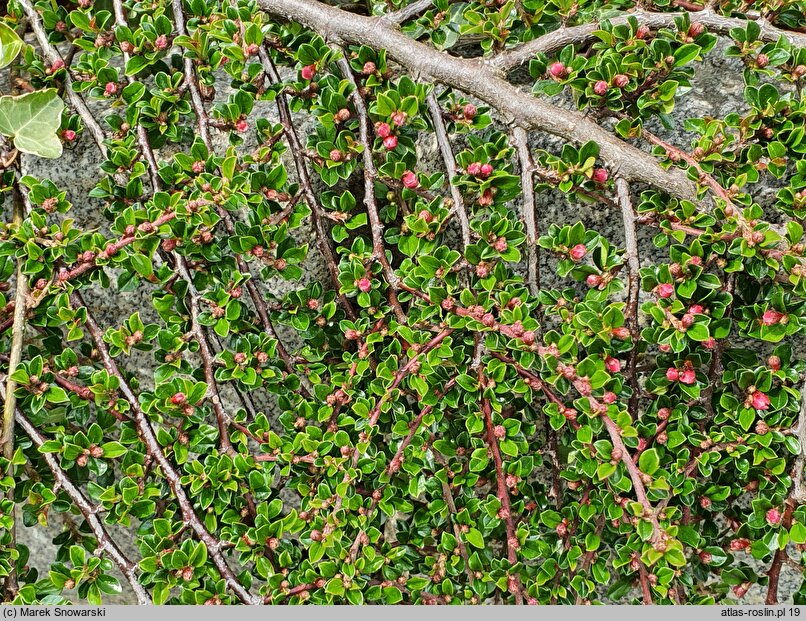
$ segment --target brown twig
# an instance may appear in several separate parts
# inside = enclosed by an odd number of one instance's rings
[[[627,319],[633,341],[633,345],[629,354],[626,371],[629,378],[632,393],[630,397],[629,408],[630,414],[637,418],[639,393],[638,376],[636,369],[636,363],[639,341],[639,328],[638,313],[640,282],[640,257],[638,249],[637,233],[635,223],[636,215],[631,202],[629,185],[623,178],[617,178],[615,182],[624,227],[628,286],[627,309]]]
[[[540,288],[539,253],[538,239],[539,233],[536,210],[533,176],[534,164],[528,144],[528,134],[522,127],[515,127],[512,133],[513,141],[517,150],[521,174],[521,185],[523,200],[522,212],[527,236],[527,280],[530,291],[533,295],[537,295]]]

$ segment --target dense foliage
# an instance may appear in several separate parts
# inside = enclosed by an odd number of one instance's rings
[[[0,228],[0,353],[6,411],[3,440],[0,564],[7,602],[99,602],[123,589],[141,603],[578,603],[585,602],[704,603],[740,601],[756,583],[776,603],[781,570],[802,572],[806,533],[804,361],[806,314],[806,1],[788,0],[707,3],[556,0],[370,2],[340,9],[311,0],[11,0],[0,24],[0,60],[17,95],[0,98],[6,221]],[[724,55],[746,85],[725,118],[689,118],[677,113],[706,54]],[[59,156],[63,148],[99,152],[102,161],[89,196],[24,173],[26,160]],[[53,565],[38,571],[14,538],[15,504],[18,529],[65,520]],[[97,317],[91,300],[137,289],[152,303],[129,316]],[[573,216],[582,202],[624,225],[600,232]],[[554,223],[539,194],[566,203],[566,221]],[[98,231],[81,218],[100,203],[109,226]],[[674,143],[673,128],[687,130],[691,143]],[[806,602],[806,581],[793,601]]]

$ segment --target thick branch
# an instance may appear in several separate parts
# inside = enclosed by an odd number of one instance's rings
[[[488,61],[490,66],[499,71],[506,72],[528,61],[539,53],[550,54],[557,51],[570,44],[581,44],[591,40],[595,31],[601,29],[601,23],[597,22],[573,27],[562,27],[545,35],[502,53]],[[634,17],[639,23],[655,29],[675,27],[675,19],[688,14],[692,21],[700,22],[715,33],[727,35],[732,28],[746,28],[748,20],[721,16],[709,8],[701,11],[660,13],[637,10],[627,15],[608,20],[614,26],[627,24],[628,17]],[[806,34],[791,32],[776,28],[766,21],[758,21],[761,28],[760,38],[765,41],[775,42],[782,36],[786,38],[796,47],[806,47]]]
[[[664,170],[652,155],[627,144],[582,115],[559,108],[520,90],[502,79],[482,61],[454,57],[440,52],[428,45],[412,40],[378,18],[363,17],[311,0],[259,0],[259,5],[269,13],[299,22],[338,43],[366,45],[378,50],[385,49],[388,55],[422,80],[442,83],[476,96],[501,112],[505,119],[527,129],[541,130],[576,143],[595,141],[600,147],[601,156],[613,172],[624,176],[627,180],[645,183],[678,197],[692,198],[696,195],[694,185],[681,170]]]

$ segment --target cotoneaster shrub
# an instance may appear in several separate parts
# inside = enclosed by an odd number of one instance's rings
[[[802,572],[806,530],[804,373],[806,162],[806,4],[801,0],[695,2],[423,0],[334,7],[312,0],[10,0],[0,28],[0,57],[16,95],[0,99],[7,222],[0,229],[2,356],[5,412],[0,565],[7,602],[100,602],[125,587],[132,601],[187,604],[408,603],[426,604],[634,602],[699,604],[740,601],[756,583],[776,603],[781,570]],[[725,118],[686,118],[678,110],[705,54],[725,54],[746,85]],[[88,197],[25,173],[24,159],[59,156],[61,148],[100,152],[97,182]],[[53,564],[38,571],[13,536],[16,529],[65,520]],[[561,224],[536,203],[546,192],[571,212],[588,202],[624,228],[602,233],[583,221]],[[88,301],[134,289],[145,293],[151,307],[102,321]],[[98,230],[85,222],[89,197],[103,203],[108,226]],[[694,138],[675,144],[668,130],[682,127]],[[319,261],[326,267],[322,279],[302,278]]]

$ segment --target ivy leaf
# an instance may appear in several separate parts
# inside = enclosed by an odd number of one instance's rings
[[[4,23],[0,22],[0,70],[11,64],[23,48],[24,44],[14,30]]]
[[[9,96],[0,96],[0,133],[13,139],[15,147],[21,151],[47,158],[59,158],[62,153],[62,143],[56,133],[59,127],[64,104],[55,89],[47,89],[15,97]]]

